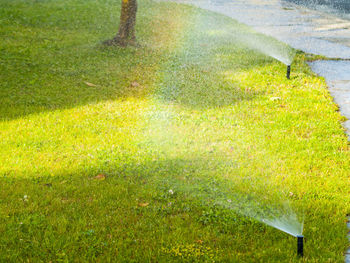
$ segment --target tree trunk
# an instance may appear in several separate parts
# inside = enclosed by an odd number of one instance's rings
[[[134,45],[136,44],[135,29],[136,18],[137,8],[137,0],[122,0],[122,4],[119,29],[117,35],[112,39],[105,42],[106,44],[111,45],[117,45],[121,46]]]

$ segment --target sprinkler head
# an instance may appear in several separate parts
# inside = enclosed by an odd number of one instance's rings
[[[291,67],[290,65],[287,65],[287,74],[286,75],[287,79],[290,79],[290,75]]]
[[[304,236],[302,235],[297,235],[297,252],[298,256],[303,257],[303,248]]]

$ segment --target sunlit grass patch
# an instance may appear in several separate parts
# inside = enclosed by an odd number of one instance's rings
[[[198,239],[197,244],[181,245],[175,247],[167,248],[163,248],[164,253],[167,254],[171,255],[175,259],[187,262],[188,261],[202,261],[215,262],[217,259],[217,254],[219,254],[219,251],[211,249],[210,247],[202,246],[203,241],[199,240]]]

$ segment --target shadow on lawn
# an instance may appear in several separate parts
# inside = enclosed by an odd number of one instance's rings
[[[154,95],[161,100],[175,102],[190,107],[196,108],[219,107],[234,104],[239,101],[253,98],[257,94],[244,91],[238,84],[230,82],[224,79],[223,72],[230,70],[239,71],[258,68],[273,61],[260,54],[243,47],[235,46],[235,38],[230,36],[210,35],[210,29],[203,32],[197,32],[195,36],[186,40],[178,50],[171,50],[167,47],[154,48],[147,43],[141,43],[141,47],[124,49],[109,47],[96,46],[96,42],[85,39],[75,39],[70,36],[51,36],[51,32],[39,31],[34,34],[25,31],[21,36],[13,36],[14,40],[5,42],[1,46],[0,59],[6,63],[0,63],[0,76],[2,80],[0,92],[0,120],[9,120],[28,115],[43,112],[71,108],[107,100],[124,99],[131,97],[141,98]],[[17,47],[16,41],[25,41],[22,47]]]
[[[276,199],[276,195],[267,192],[269,184],[268,179],[258,178],[252,183],[250,177],[245,178],[241,176],[223,177],[220,172],[224,173],[228,171],[234,162],[228,165],[229,161],[215,160],[208,156],[189,159],[179,158],[152,160],[140,162],[136,160],[103,167],[92,166],[87,169],[78,168],[74,171],[61,172],[52,176],[41,176],[28,170],[27,177],[0,176],[0,183],[4,189],[9,189],[0,194],[3,204],[12,204],[25,195],[29,197],[31,206],[20,206],[13,210],[4,209],[3,212],[19,217],[28,215],[28,209],[33,212],[70,209],[74,205],[78,210],[92,208],[97,209],[97,213],[103,214],[105,210],[113,209],[116,204],[113,200],[124,200],[125,204],[120,206],[134,207],[143,200],[149,202],[152,206],[167,205],[169,201],[183,201],[198,207],[227,209],[234,213],[253,218],[264,213],[269,217],[278,213],[279,202],[285,201],[281,199]],[[257,189],[257,185],[264,186],[264,190]],[[91,203],[91,199],[97,199],[96,202]]]
[[[30,114],[69,108],[118,98],[123,99],[130,97],[142,98],[154,94],[161,100],[170,101],[196,108],[217,107],[231,105],[239,101],[253,98],[256,94],[247,92],[234,83],[225,80],[222,72],[231,68],[230,64],[224,65],[219,65],[214,61],[208,61],[206,65],[197,64],[192,61],[176,61],[175,56],[170,58],[165,55],[143,48],[134,49],[130,48],[123,50],[117,48],[99,49],[93,46],[89,48],[77,48],[76,52],[72,51],[60,56],[55,56],[47,51],[43,53],[40,59],[34,60],[22,55],[4,51],[3,55],[8,63],[1,65],[2,85],[0,93],[0,120],[10,120]],[[263,57],[254,67],[258,67],[267,62]],[[249,56],[245,63],[249,64]]]
[[[259,243],[254,243],[252,237],[273,233],[275,237],[272,242],[276,242],[276,234],[281,243],[285,238],[282,234],[272,230],[261,224],[221,207],[215,205],[211,197],[217,197],[219,183],[213,178],[209,181],[201,181],[201,172],[209,170],[203,164],[205,160],[166,159],[146,162],[138,165],[134,162],[125,163],[104,172],[108,176],[103,180],[95,179],[98,168],[94,167],[89,171],[75,171],[51,177],[23,178],[1,178],[0,182],[8,194],[0,194],[2,198],[1,207],[6,220],[0,220],[0,228],[6,224],[1,236],[0,257],[40,259],[45,260],[50,259],[55,260],[61,256],[61,251],[70,251],[64,256],[71,261],[77,258],[87,261],[108,255],[118,250],[117,256],[122,260],[136,257],[140,262],[148,255],[152,246],[152,253],[156,253],[164,243],[172,244],[175,240],[186,243],[191,242],[200,234],[212,236],[215,241],[219,232],[226,237],[228,247],[232,247],[232,234],[244,230],[247,236],[241,243],[258,248]],[[203,195],[191,194],[185,186],[201,191]],[[128,236],[141,242],[128,242]],[[169,193],[169,189],[174,190],[173,194]],[[162,255],[154,254],[158,258]]]
[[[39,207],[41,202],[46,205],[49,201],[45,196],[50,194],[54,198],[64,199],[68,196],[77,199],[86,199],[92,195],[97,195],[104,199],[110,195],[117,196],[121,193],[117,189],[127,190],[130,200],[149,199],[161,201],[163,195],[171,196],[170,189],[182,197],[204,205],[217,206],[229,209],[236,212],[240,210],[246,212],[241,214],[251,216],[247,211],[255,208],[257,213],[267,207],[268,214],[271,208],[279,207],[279,203],[285,201],[285,196],[280,193],[281,189],[267,175],[257,175],[253,178],[249,175],[243,175],[238,172],[243,166],[230,158],[213,158],[210,154],[191,158],[180,157],[170,158],[160,158],[145,156],[140,160],[131,158],[120,163],[119,155],[106,160],[100,160],[101,165],[97,164],[84,167],[76,167],[71,170],[63,171],[57,171],[48,176],[45,170],[50,171],[50,167],[43,167],[41,174],[29,168],[24,172],[24,177],[9,174],[0,177],[0,182],[3,188],[9,190],[3,192],[0,196],[4,204],[13,202],[13,196],[28,195],[35,199]],[[232,205],[239,205],[239,209],[229,207]],[[61,205],[65,206],[63,201]]]

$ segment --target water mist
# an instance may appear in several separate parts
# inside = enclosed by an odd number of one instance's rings
[[[211,82],[208,76],[213,68],[218,71],[225,72],[231,71],[238,72],[238,68],[233,70],[229,62],[232,50],[225,46],[220,48],[216,43],[225,43],[247,50],[256,50],[280,61],[287,66],[287,77],[290,77],[290,65],[294,57],[295,51],[286,45],[256,32],[245,26],[232,26],[229,19],[211,15],[199,15],[193,24],[196,28],[182,38],[182,45],[175,50],[171,61],[163,65],[162,78],[149,111],[144,113],[146,126],[143,145],[161,157],[164,163],[164,178],[152,184],[162,189],[170,189],[203,203],[203,207],[216,207],[231,211],[235,214],[250,218],[298,238],[298,254],[301,255],[303,250],[303,221],[288,200],[289,189],[283,188],[275,182],[278,175],[272,165],[264,160],[276,158],[267,151],[252,158],[244,158],[251,155],[250,149],[242,146],[257,141],[255,130],[231,117],[236,105],[250,99],[251,95],[234,88],[230,82],[223,78],[221,82]],[[271,63],[263,56],[250,56],[249,52],[244,52],[244,56],[239,57],[243,65],[247,64],[253,67],[258,63]],[[187,78],[193,78],[191,83]],[[188,74],[192,71],[197,74]],[[247,138],[245,143],[242,138]],[[201,65],[207,65],[204,69]],[[262,171],[258,173],[254,169]]]

